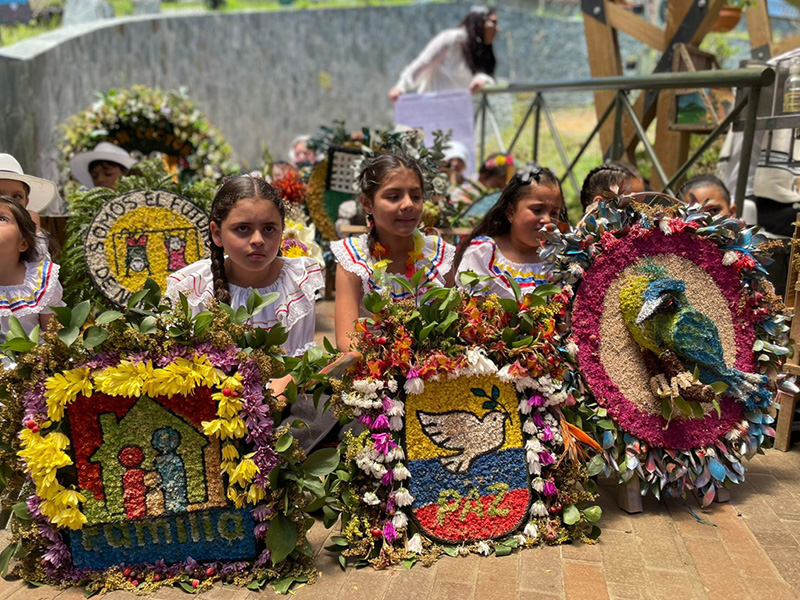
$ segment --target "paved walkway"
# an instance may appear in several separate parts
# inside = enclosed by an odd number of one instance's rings
[[[602,533],[600,544],[534,548],[503,557],[444,557],[431,567],[395,568],[381,572],[368,569],[342,571],[334,557],[322,548],[331,533],[319,521],[310,531],[319,575],[318,583],[293,590],[297,600],[490,600],[567,600],[640,599],[657,600],[726,599],[780,600],[800,597],[800,445],[787,454],[771,450],[749,462],[747,481],[731,491],[731,501],[702,511],[693,500],[660,503],[647,497],[642,514],[628,515],[616,507],[614,485],[601,485]],[[0,600],[83,600],[81,590],[59,591],[0,580]],[[219,586],[203,595],[203,600],[255,600],[273,596],[270,589],[257,594],[243,589]],[[317,329],[332,337],[331,303],[319,303]],[[187,598],[179,588],[169,588],[154,594],[153,600],[181,600]],[[117,591],[105,597],[109,600],[134,600],[134,595]],[[710,524],[701,523],[692,516],[688,507]]]

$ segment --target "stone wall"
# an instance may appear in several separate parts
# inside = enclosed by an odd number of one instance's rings
[[[456,25],[471,6],[466,3],[269,12],[199,13],[117,19],[63,28],[0,50],[0,150],[15,154],[28,172],[56,178],[58,155],[55,146],[63,121],[92,103],[95,91],[140,84],[168,89],[186,85],[191,96],[232,145],[239,161],[249,165],[258,165],[263,143],[282,158],[292,138],[341,117],[351,126],[391,124],[392,110],[386,94],[403,68],[440,29]],[[503,7],[499,15],[502,30],[495,44],[499,77],[540,82],[589,77],[585,41],[581,19],[544,17]]]

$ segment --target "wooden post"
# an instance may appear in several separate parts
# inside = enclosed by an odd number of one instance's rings
[[[782,392],[778,392],[776,401],[779,406],[776,428],[776,434],[773,448],[780,451],[786,452],[790,449],[792,428],[795,413],[797,405],[797,395]]]

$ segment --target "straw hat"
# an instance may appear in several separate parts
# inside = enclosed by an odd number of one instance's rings
[[[93,188],[95,187],[89,172],[89,166],[96,161],[106,161],[118,164],[127,170],[133,166],[138,162],[130,154],[120,147],[108,142],[100,142],[93,150],[77,154],[69,161],[69,166],[73,177],[80,183],[88,188]]]
[[[4,153],[0,153],[0,179],[20,181],[27,185],[29,189],[28,198],[28,210],[38,212],[44,209],[55,199],[59,197],[58,190],[56,184],[48,180],[24,174],[23,170],[20,164],[12,155]]]

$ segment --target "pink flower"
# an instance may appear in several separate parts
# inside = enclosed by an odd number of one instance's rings
[[[393,441],[390,433],[380,433],[371,435],[376,451],[382,454],[387,454],[391,450],[398,446]]]
[[[542,406],[546,403],[546,399],[540,394],[535,394],[529,398],[528,403],[533,406]]]
[[[550,441],[554,438],[553,437],[552,431],[549,425],[546,425],[543,429],[543,430],[540,436],[539,436],[541,440],[546,442]]]
[[[543,418],[540,413],[535,413],[532,415],[532,419],[534,423],[534,424],[537,428],[541,428],[544,426],[544,422]]]
[[[373,418],[370,414],[364,414],[359,417],[359,422],[367,428],[371,428],[373,424]]]
[[[544,466],[552,464],[556,461],[549,452],[546,451],[539,454],[539,459],[540,463]]]
[[[544,483],[543,494],[546,496],[554,496],[558,494],[558,490],[554,483],[550,479]]]
[[[371,428],[375,430],[388,429],[390,428],[389,420],[383,413],[376,418],[372,424]]]
[[[391,521],[386,521],[383,530],[383,535],[387,542],[391,543],[397,539],[397,535],[396,530]]]
[[[393,471],[390,469],[388,469],[381,479],[381,484],[386,487],[390,487],[393,482]]]

